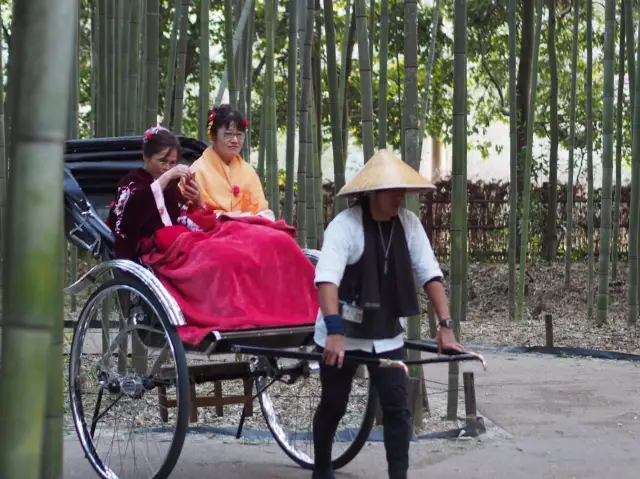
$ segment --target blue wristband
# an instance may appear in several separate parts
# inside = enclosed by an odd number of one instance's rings
[[[327,334],[343,334],[343,325],[341,316],[335,314],[332,315],[328,315],[323,318],[325,322],[327,330]]]

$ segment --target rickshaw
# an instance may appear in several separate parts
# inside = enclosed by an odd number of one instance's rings
[[[142,165],[141,136],[67,141],[65,149],[64,198],[66,238],[68,242],[89,254],[98,262],[64,291],[70,295],[81,295],[92,289],[73,324],[73,335],[69,355],[68,399],[75,430],[88,460],[100,478],[138,478],[161,479],[169,477],[179,459],[189,426],[197,414],[194,384],[240,380],[245,388],[236,398],[217,400],[216,410],[224,404],[237,404],[242,408],[236,438],[241,438],[243,425],[252,412],[252,402],[258,398],[261,415],[275,441],[292,460],[305,469],[313,468],[312,447],[301,447],[297,440],[310,442],[310,429],[304,432],[297,426],[288,431],[296,400],[306,399],[306,393],[294,392],[291,399],[278,402],[272,391],[278,387],[285,391],[304,387],[317,379],[319,355],[313,351],[314,324],[288,327],[284,326],[213,332],[197,348],[182,343],[175,329],[186,322],[177,303],[150,269],[141,263],[114,258],[114,236],[104,221],[118,181],[127,172]],[[352,394],[359,393],[362,401],[350,401],[347,424],[339,429],[334,448],[333,466],[336,470],[348,464],[365,445],[373,428],[377,397],[365,376],[360,387],[354,387]],[[484,360],[474,353],[440,355],[403,362],[365,358],[351,359],[361,364],[376,362],[382,366],[407,368],[407,364]],[[189,164],[199,157],[208,144],[191,138],[179,137],[183,150],[182,162]],[[159,466],[153,467],[148,455],[139,467],[135,451],[140,436],[153,437],[145,452],[159,459]],[[115,412],[132,412],[138,404],[143,410],[124,422],[132,429],[128,434],[118,434],[115,428],[119,422],[113,419]],[[134,460],[114,464],[107,456],[116,450],[132,451]],[[406,340],[406,348],[435,353],[434,346],[423,342]],[[100,452],[98,422],[104,419],[108,450]],[[94,403],[84,397],[91,382],[98,388]],[[307,258],[315,265],[321,253],[312,249],[303,249]],[[142,428],[142,418],[159,420],[159,428]],[[207,370],[207,360],[213,356],[224,358],[223,362]],[[99,345],[83,352],[85,341],[95,338]],[[148,408],[156,405],[161,408],[158,415],[147,413]],[[176,423],[172,432],[165,426],[170,422]],[[312,415],[315,403],[306,409]],[[188,361],[204,362],[189,366]]]

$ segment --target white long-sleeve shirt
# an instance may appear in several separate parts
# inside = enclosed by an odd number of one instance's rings
[[[325,232],[320,257],[316,267],[315,278],[315,286],[326,281],[339,286],[346,267],[359,261],[364,252],[364,232],[362,220],[362,207],[358,205],[342,211],[330,223]],[[401,208],[398,215],[404,230],[413,270],[422,286],[436,277],[444,277],[425,231],[417,216],[409,210]],[[355,350],[383,352],[403,347],[405,335],[402,333],[392,339],[374,340],[344,337],[345,350]],[[319,309],[315,327],[314,341],[324,348],[327,332],[323,314]],[[405,318],[400,318],[401,323],[405,326]]]

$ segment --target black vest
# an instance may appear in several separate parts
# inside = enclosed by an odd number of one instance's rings
[[[338,290],[341,315],[343,302],[352,303],[363,309],[363,319],[360,324],[342,319],[345,337],[374,340],[391,339],[404,331],[398,318],[419,314],[419,309],[413,276],[413,271],[402,223],[398,217],[386,222],[377,223],[371,217],[365,202],[362,206],[365,244],[363,254],[357,262],[346,267]],[[385,250],[391,240],[387,260],[387,274],[384,274]],[[379,307],[366,307],[378,303]]]

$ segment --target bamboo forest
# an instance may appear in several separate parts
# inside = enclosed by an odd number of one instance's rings
[[[640,433],[640,376],[640,216],[640,0],[0,0],[0,352],[0,479],[161,479],[170,477],[289,478],[384,477],[524,477],[636,478],[640,460],[625,444]],[[383,303],[416,293],[417,307],[392,309],[402,325],[403,357],[381,353],[392,336],[354,336],[372,346],[348,348],[331,324],[360,310],[344,298],[355,270],[365,297],[372,242],[383,242],[378,267],[392,257],[392,277],[409,275],[390,251],[395,218],[392,213],[388,247],[378,217],[372,235],[367,228],[386,191],[407,192],[397,209],[405,234],[412,284],[390,292],[390,283],[375,283]],[[397,437],[401,421],[411,433],[409,465]],[[344,193],[368,175],[373,185],[354,196]],[[342,369],[340,376],[328,361],[335,348]],[[332,438],[330,454],[322,449],[322,430]],[[333,409],[338,425],[334,435],[326,413]],[[324,289],[334,274],[341,289]],[[349,374],[351,387],[338,389]],[[405,219],[417,218],[417,231]]]

